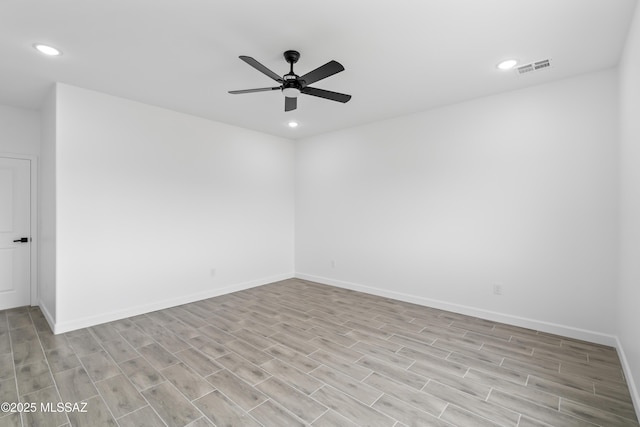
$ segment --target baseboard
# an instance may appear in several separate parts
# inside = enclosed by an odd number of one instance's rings
[[[296,272],[295,277],[301,279],[325,284],[366,293],[398,300],[457,313],[493,321],[503,323],[567,337],[615,347],[619,344],[616,336],[535,319],[531,319],[469,306],[412,295],[368,286],[360,284]]]
[[[197,301],[251,288],[283,280],[289,279],[294,277],[294,273],[287,273],[236,284],[175,298],[115,311],[68,321],[56,323],[47,319],[52,327],[54,334],[59,334],[76,330],[147,313]]]
[[[48,323],[51,330],[52,331],[56,330],[55,329],[55,320],[51,314],[50,310],[40,301],[38,307],[39,305],[40,310]]]
[[[637,414],[640,414],[640,394],[633,376],[632,371],[627,358],[622,344],[616,336],[616,346],[618,353],[622,366],[627,383],[634,405]]]

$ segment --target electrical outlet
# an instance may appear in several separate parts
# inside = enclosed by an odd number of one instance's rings
[[[336,268],[336,261],[332,259],[330,262],[331,266],[331,268]]]
[[[493,294],[496,295],[502,295],[503,293],[503,286],[499,284],[494,284],[493,287]]]

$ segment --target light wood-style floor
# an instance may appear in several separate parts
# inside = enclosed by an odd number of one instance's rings
[[[20,414],[0,413],[0,426],[214,426],[424,426],[639,426],[615,349],[329,286],[293,279],[56,336],[52,333],[37,307],[0,311],[0,401],[35,403],[38,411]],[[86,412],[41,412],[40,402],[87,403]]]

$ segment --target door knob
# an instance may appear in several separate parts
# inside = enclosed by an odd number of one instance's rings
[[[27,237],[23,237],[17,240],[13,240],[13,242],[20,242],[22,243],[29,242],[29,238]]]

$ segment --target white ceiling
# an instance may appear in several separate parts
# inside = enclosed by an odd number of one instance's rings
[[[614,66],[619,62],[636,0],[326,0],[315,3],[289,0],[0,0],[0,104],[38,109],[52,82],[61,82],[284,137],[298,138],[405,114]],[[294,69],[299,76],[333,59],[341,63],[346,70],[311,86],[353,95],[350,102],[343,104],[305,95],[298,100],[298,110],[284,113],[284,96],[277,91],[238,95],[227,94],[228,90],[274,86],[273,81],[238,59],[239,54],[251,56],[282,76],[289,69],[281,54],[291,48],[302,54]],[[505,58],[517,58],[523,64],[551,57],[552,68],[527,75],[498,71],[495,64]],[[48,43],[63,50],[62,57],[44,57],[31,47],[36,42]],[[286,123],[293,119],[301,123],[297,129],[287,128]]]

